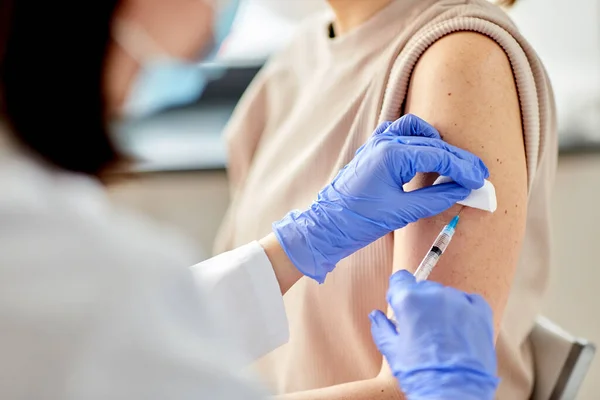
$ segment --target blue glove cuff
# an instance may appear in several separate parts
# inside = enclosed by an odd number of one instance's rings
[[[312,214],[314,210],[315,204],[312,208],[304,212],[297,210],[290,211],[283,219],[272,224],[273,231],[283,249],[288,257],[294,265],[302,274],[315,280],[321,284],[324,282],[326,275],[334,269],[335,265],[324,256],[315,245],[315,228],[319,228]]]

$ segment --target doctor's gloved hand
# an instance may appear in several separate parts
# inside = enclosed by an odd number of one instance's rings
[[[453,288],[429,281],[416,282],[414,276],[404,269],[391,276],[387,299],[394,312],[398,327],[379,310],[370,314],[372,335],[379,350],[385,357],[400,386],[408,400],[452,399],[471,400],[493,400],[499,380],[496,377],[496,356],[494,344],[492,310],[481,296],[467,294]]]
[[[321,283],[339,261],[385,235],[420,219],[437,215],[468,196],[471,190],[481,188],[489,174],[487,168],[479,158],[470,153],[443,142],[435,128],[414,115],[407,115],[394,122],[386,122],[380,125],[369,140],[357,151],[353,160],[341,170],[332,183],[324,188],[308,210],[290,212],[280,221],[273,223],[273,231],[286,254],[299,271]],[[424,188],[406,193],[402,187],[418,173],[436,173],[450,177],[455,182]]]

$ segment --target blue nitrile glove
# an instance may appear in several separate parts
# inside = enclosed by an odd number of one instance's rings
[[[394,122],[386,122],[379,126],[373,135],[357,152],[354,159],[342,169],[332,183],[323,189],[308,210],[290,212],[280,221],[273,223],[273,230],[285,252],[295,266],[304,274],[322,283],[339,261],[383,236],[412,222],[439,214],[469,195],[472,189],[480,188],[490,173],[480,159],[468,152],[452,146],[442,141],[438,132],[430,125],[413,115],[407,115]],[[451,177],[455,182],[424,188],[406,193],[402,186],[420,172],[432,172]]]
[[[487,303],[481,296],[467,294],[456,289],[429,281],[416,282],[414,277],[410,272],[403,270],[391,276],[387,299],[395,315],[396,325],[379,310],[370,314],[372,335],[379,350],[385,357],[408,400],[454,399],[469,400],[493,400],[499,380],[496,376],[496,356],[494,344],[492,311]]]

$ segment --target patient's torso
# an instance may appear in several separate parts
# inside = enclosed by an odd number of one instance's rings
[[[339,169],[339,161],[342,150],[349,147],[348,133],[361,117],[366,115],[364,108],[365,95],[369,88],[369,80],[366,74],[361,79],[351,72],[343,76],[325,68],[301,80],[311,86],[311,94],[322,92],[322,96],[300,97],[298,104],[292,104],[284,117],[286,121],[262,139],[242,190],[239,207],[234,208],[233,246],[264,236],[271,231],[271,223],[282,217],[291,209],[302,209],[309,206],[319,191]],[[368,315],[375,308],[385,309],[383,294],[387,288],[387,281],[392,269],[392,236],[343,261],[348,267],[342,266],[327,278],[327,283],[320,286],[308,279],[301,280],[285,297],[292,340],[291,344],[275,351],[258,365],[263,376],[269,379],[277,391],[293,391],[345,380],[353,380],[372,375],[381,364],[381,359],[372,343],[367,329]],[[337,87],[335,99],[328,95],[328,87]],[[364,72],[377,73],[373,65],[368,65]],[[312,370],[310,374],[299,373],[300,364],[304,370]],[[285,97],[287,93],[283,91],[273,95]],[[340,327],[346,340],[340,341]],[[280,100],[290,105],[288,99]],[[338,377],[335,369],[342,373]],[[354,365],[347,369],[343,366]]]
[[[220,252],[269,234],[272,223],[291,209],[308,207],[316,194],[352,156],[377,125],[386,87],[386,75],[395,59],[390,59],[395,47],[427,22],[415,26],[413,18],[427,10],[434,17],[453,7],[475,7],[477,11],[504,18],[502,13],[484,2],[415,0],[395,2],[358,29],[341,38],[331,39],[327,36],[328,17],[324,16],[308,22],[292,44],[268,65],[243,99],[230,124],[228,136],[231,153],[230,163],[235,192],[229,215],[222,228],[216,250]],[[342,262],[322,286],[304,278],[286,294],[285,300],[290,326],[290,342],[258,362],[256,367],[277,393],[293,392],[371,378],[379,374],[382,360],[371,339],[368,315],[373,309],[386,309],[385,293],[389,276],[392,271],[393,235],[388,235]],[[531,242],[533,230],[547,229],[548,221],[541,218],[547,210],[546,187],[554,169],[552,127],[546,125],[536,135],[545,136],[545,153],[549,159],[538,163],[537,180],[544,180],[532,186],[529,200],[537,203],[536,214],[529,218],[521,265],[517,271],[517,280],[505,313],[505,324],[509,327],[500,333],[499,345],[501,372],[511,370],[505,384],[503,399],[525,399],[531,383],[528,355],[524,344],[526,331],[532,323],[545,282],[548,267],[546,234]],[[551,121],[552,106],[549,94],[543,117]],[[529,220],[537,220],[532,227]]]

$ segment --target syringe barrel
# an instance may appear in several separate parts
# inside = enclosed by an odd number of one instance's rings
[[[432,251],[430,251],[425,257],[420,264],[415,273],[415,277],[417,282],[421,281],[426,280],[435,266],[440,256],[439,254]]]
[[[421,281],[427,279],[429,275],[448,246],[451,240],[455,230],[447,225],[438,236],[427,254],[421,262],[415,273],[415,277],[417,281]]]
[[[434,242],[432,246],[432,248],[437,247],[442,253],[445,252],[445,251],[449,244],[454,233],[454,229],[446,227],[438,236]]]

